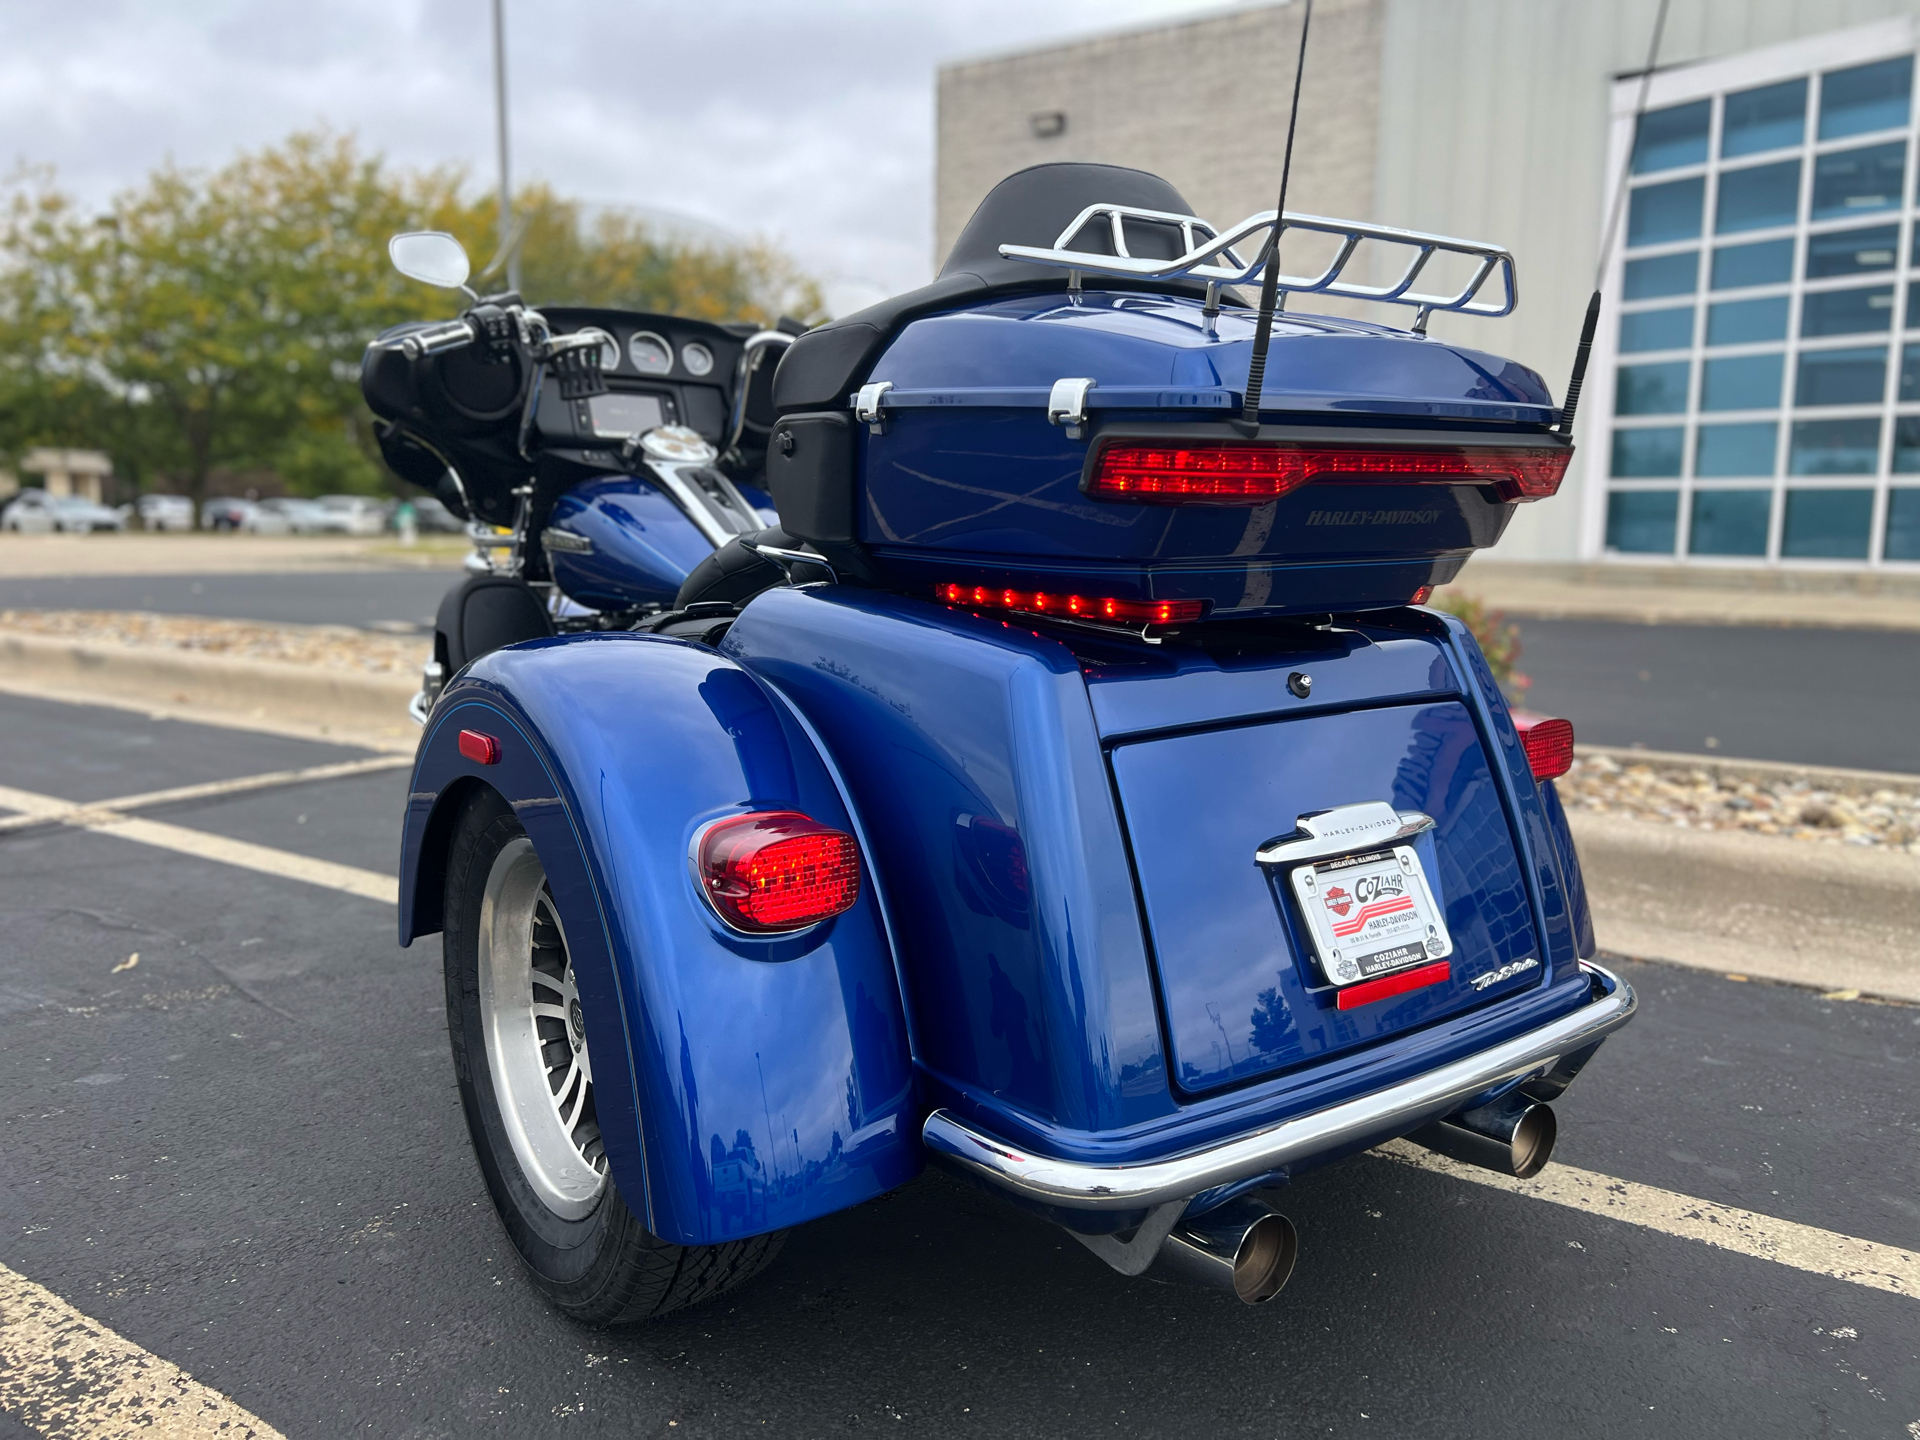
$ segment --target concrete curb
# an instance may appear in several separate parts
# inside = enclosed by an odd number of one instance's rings
[[[1910,855],[1736,833],[1692,831],[1624,817],[1574,810],[1568,813],[1592,904],[1598,943],[1603,949],[1717,971],[1920,1001],[1920,863]]]
[[[413,732],[405,708],[418,686],[412,676],[364,674],[154,647],[141,647],[0,632],[0,677],[15,684],[115,701],[266,718],[329,731],[396,736]]]
[[[1625,765],[1639,763],[1658,767],[1703,771],[1716,780],[1768,782],[1803,780],[1812,788],[1839,793],[1870,793],[1878,789],[1920,790],[1920,775],[1781,762],[1721,758],[1680,752],[1666,752],[1579,743],[1575,755],[1585,757],[1604,756]]]

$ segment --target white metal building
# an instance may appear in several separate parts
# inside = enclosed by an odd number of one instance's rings
[[[1581,453],[1561,498],[1521,509],[1499,558],[1859,568],[1920,567],[1920,239],[1916,239],[1914,67],[1920,0],[1673,0],[1636,145],[1633,120],[1658,0],[1316,0],[1289,208],[1505,243],[1516,253],[1523,301],[1516,316],[1494,320],[1435,315],[1431,333],[1521,359],[1562,390],[1599,257],[1611,199],[1625,179],[1617,239],[1603,278],[1606,308],[1578,428]],[[942,255],[981,196],[1007,172],[1044,160],[1083,159],[1135,165],[1172,179],[1205,218],[1222,225],[1273,206],[1302,6],[1295,0],[946,66],[939,75],[936,246]]]

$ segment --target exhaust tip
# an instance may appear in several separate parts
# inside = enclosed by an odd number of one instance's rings
[[[1238,1299],[1249,1305],[1263,1303],[1278,1294],[1291,1277],[1299,1253],[1296,1227],[1283,1215],[1271,1212],[1248,1229],[1233,1259],[1232,1286]]]
[[[1549,1163],[1557,1135],[1557,1121],[1551,1106],[1544,1104],[1532,1104],[1522,1116],[1514,1130],[1511,1143],[1512,1172],[1517,1178],[1528,1179],[1539,1173]]]

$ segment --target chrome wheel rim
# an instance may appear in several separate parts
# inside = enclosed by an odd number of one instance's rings
[[[563,928],[530,839],[516,836],[493,861],[483,895],[478,940],[479,999],[488,1065],[503,1124],[519,1167],[544,1205],[562,1218],[578,1220],[591,1212],[606,1184],[606,1158],[594,1110],[591,1067],[582,1010]]]

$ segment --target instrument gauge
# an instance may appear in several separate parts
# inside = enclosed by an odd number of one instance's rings
[[[633,334],[628,341],[628,356],[634,369],[644,375],[665,375],[671,372],[673,364],[672,350],[665,340],[651,332],[640,331]]]
[[[603,373],[613,372],[618,369],[620,360],[620,350],[617,342],[612,335],[605,335],[600,347],[601,367]]]
[[[690,343],[681,348],[681,359],[686,371],[697,377],[704,377],[714,369],[714,358],[712,353],[704,344]]]

